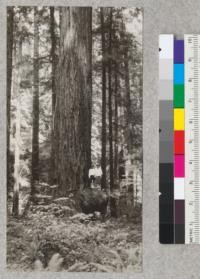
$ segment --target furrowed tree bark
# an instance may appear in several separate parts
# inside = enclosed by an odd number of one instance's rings
[[[102,51],[102,143],[101,158],[102,178],[101,183],[101,187],[102,189],[106,189],[106,55],[105,36],[104,9],[105,8],[100,8],[101,27],[101,31]]]
[[[112,94],[112,8],[110,8],[109,19],[109,45],[108,52],[109,56],[108,67],[108,88],[109,94],[108,98],[109,112],[109,156],[110,174],[110,190],[112,193],[112,191],[114,187],[113,167],[113,130],[112,115],[113,117],[112,108],[112,99],[113,101]]]
[[[15,64],[13,80],[13,93],[16,94],[16,116],[15,120],[16,122],[15,143],[15,149],[14,154],[15,152],[14,169],[14,178],[13,199],[13,203],[12,212],[13,216],[17,218],[19,215],[19,194],[20,186],[19,182],[20,174],[20,146],[21,138],[20,133],[21,123],[20,118],[21,110],[21,106],[20,95],[21,91],[20,86],[22,75],[21,71],[22,53],[22,35],[20,34],[15,47],[15,51],[14,55],[15,59]],[[20,18],[19,25],[19,32],[21,32],[21,20]]]
[[[61,10],[61,25],[60,48],[60,57],[57,72],[57,88],[55,114],[55,134],[54,138],[56,162],[55,164],[57,180],[59,187],[59,194],[65,196],[71,192],[75,192],[88,184],[88,172],[91,161],[91,109],[92,87],[91,66],[92,62],[92,8],[84,7],[63,7]]]
[[[11,97],[12,77],[12,72],[13,52],[13,41],[14,21],[14,12],[13,7],[8,7],[7,10],[7,186],[9,186],[10,170],[9,172],[10,166],[9,168],[10,160],[10,109]]]
[[[52,71],[51,75],[52,79],[52,135],[51,154],[51,162],[49,178],[50,178],[50,184],[54,184],[55,182],[54,175],[55,177],[55,153],[53,141],[54,137],[54,116],[55,112],[56,96],[56,81],[55,77],[56,73],[56,60],[57,62],[56,53],[56,41],[55,26],[55,22],[54,13],[55,9],[54,7],[50,7],[50,26],[51,46],[51,51],[50,55],[51,59]]]
[[[39,32],[38,23],[39,17],[37,7],[34,7],[34,48],[33,69],[33,109],[32,113],[33,117],[32,141],[32,171],[31,192],[31,196],[33,197],[35,193],[35,184],[39,179],[39,167],[38,169],[39,163]]]

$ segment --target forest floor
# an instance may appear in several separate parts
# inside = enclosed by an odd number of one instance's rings
[[[108,218],[103,221],[99,217],[93,218],[92,216],[79,213],[66,204],[64,198],[57,201],[47,205],[31,205],[25,217],[18,219],[14,219],[8,212],[7,233],[7,268],[12,271],[19,270],[24,271],[39,270],[62,271],[62,270],[80,272],[96,271],[101,272],[124,272],[141,271],[142,261],[142,225],[129,220],[124,216],[116,219]]]

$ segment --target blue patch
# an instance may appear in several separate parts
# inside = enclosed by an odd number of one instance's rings
[[[174,64],[174,84],[184,84],[184,64]]]

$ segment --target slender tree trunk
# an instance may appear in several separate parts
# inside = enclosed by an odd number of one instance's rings
[[[113,167],[113,131],[112,114],[113,116],[112,109],[112,99],[113,101],[112,94],[112,8],[110,8],[109,21],[109,52],[108,71],[108,81],[109,101],[108,99],[109,107],[109,156],[110,174],[110,190],[112,193],[112,191],[114,187]]]
[[[131,109],[131,104],[130,89],[130,85],[129,70],[128,53],[128,47],[124,55],[124,69],[125,81],[126,99],[125,103],[126,107],[126,132],[128,151],[131,152],[132,146],[132,125],[131,120],[132,116]]]
[[[54,138],[56,162],[55,165],[59,188],[60,195],[66,195],[72,191],[76,191],[82,186],[88,184],[88,172],[91,161],[91,116],[92,80],[91,76],[92,44],[92,8],[82,7],[63,7],[61,13],[61,29],[60,52],[60,58],[57,73],[57,87],[55,114],[55,134]]]
[[[118,69],[117,64],[116,62],[115,69],[115,100],[114,117],[114,136],[114,183],[117,187],[119,181],[118,168],[118,151],[119,153],[118,146],[118,111],[118,71],[117,73]]]
[[[105,36],[104,9],[105,8],[100,8],[101,26],[101,30],[102,50],[102,143],[101,158],[102,178],[101,183],[101,187],[102,189],[106,189],[106,56]]]
[[[15,47],[15,55],[14,53],[15,61],[15,67],[13,81],[13,91],[15,95],[16,93],[16,122],[15,143],[15,150],[14,171],[14,178],[13,205],[12,212],[14,217],[18,217],[19,215],[19,193],[20,187],[19,183],[20,171],[20,144],[21,140],[20,131],[21,124],[20,117],[21,112],[20,91],[21,91],[20,86],[22,74],[21,75],[22,49],[22,36],[20,33],[18,41],[19,40],[16,46]],[[21,22],[19,22],[19,30],[21,33]]]
[[[52,79],[52,115],[54,115],[55,107],[56,97],[55,82],[55,78],[56,60],[56,42],[55,25],[54,12],[55,8],[54,7],[50,7],[50,27],[51,45],[51,50],[50,57],[51,55],[52,73],[51,75]]]
[[[11,97],[12,77],[12,71],[13,51],[13,41],[14,21],[14,12],[13,7],[8,7],[7,10],[7,186],[9,186],[10,170],[9,172],[10,166],[9,167],[10,163],[10,109]]]
[[[56,41],[55,26],[55,22],[54,13],[55,9],[54,7],[50,7],[50,26],[51,46],[51,50],[50,57],[51,55],[52,73],[51,75],[52,79],[52,133],[51,152],[51,158],[50,175],[49,173],[50,180],[50,184],[54,184],[55,183],[54,179],[55,175],[55,153],[53,141],[54,137],[54,116],[55,112],[56,96],[56,81],[55,77],[56,71]]]
[[[33,113],[32,111],[33,116],[33,120],[32,141],[32,172],[31,195],[33,196],[35,193],[35,184],[39,179],[39,166],[38,168],[39,162],[39,34],[38,23],[39,17],[37,7],[34,7],[34,51],[33,72]]]
[[[131,164],[131,158],[133,147],[133,132],[132,115],[131,104],[130,85],[129,71],[128,50],[128,46],[124,55],[124,64],[125,80],[126,98],[126,122],[125,120],[126,126],[126,131],[127,147],[128,151],[129,161]],[[135,184],[131,183],[132,185],[129,184],[129,195],[132,196],[133,196],[134,190],[134,185]],[[130,170],[128,170],[127,177],[128,182],[130,179]]]
[[[124,114],[125,122],[125,136],[127,144],[127,148],[129,152],[130,153],[132,149],[132,124],[131,120],[132,116],[131,109],[131,103],[130,86],[129,67],[129,47],[125,41],[126,41],[125,34],[126,30],[125,25],[122,18],[121,26],[121,30],[122,30],[121,34],[121,38],[124,42],[124,52],[123,56],[124,66],[124,71],[125,91],[126,92],[125,99],[125,116]]]
[[[87,13],[89,17],[87,21],[87,32],[90,34],[86,36],[86,38],[87,42],[86,42],[88,49],[86,53],[87,55],[87,59],[88,63],[87,68],[87,87],[86,91],[88,92],[88,100],[89,120],[89,124],[87,136],[88,137],[87,144],[88,144],[87,149],[87,169],[90,169],[92,164],[91,159],[91,148],[92,128],[92,7]],[[88,176],[88,172],[86,175]],[[87,182],[87,177],[86,180]]]

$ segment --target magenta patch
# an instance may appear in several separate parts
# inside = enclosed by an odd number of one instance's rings
[[[184,159],[184,155],[175,155],[174,158],[174,177],[184,177],[185,175],[185,168]]]

